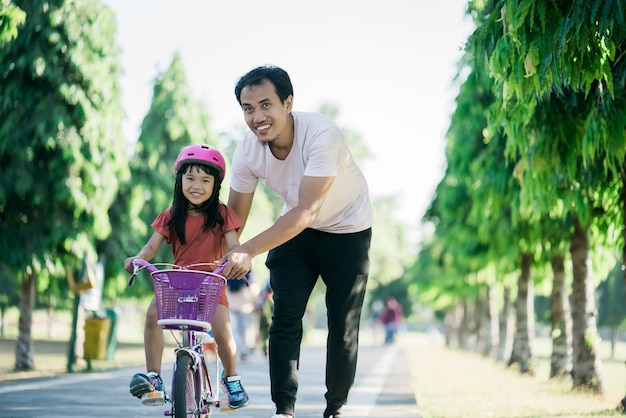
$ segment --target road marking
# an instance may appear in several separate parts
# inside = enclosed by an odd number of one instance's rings
[[[343,409],[347,415],[353,416],[364,417],[369,416],[373,408],[391,369],[391,365],[395,356],[397,355],[397,346],[393,345],[386,348],[384,354],[380,359],[364,378],[358,380],[356,385],[351,389],[348,402]]]
[[[127,373],[127,370],[117,370],[113,371],[76,375],[67,375],[56,378],[45,378],[41,380],[32,381],[28,381],[24,383],[15,384],[14,382],[8,381],[4,383],[0,387],[0,394],[24,391],[44,389],[52,387],[56,388],[61,385],[73,384],[79,382],[83,382],[113,378],[118,376],[123,373]]]

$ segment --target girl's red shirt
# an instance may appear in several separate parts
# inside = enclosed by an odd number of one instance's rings
[[[155,231],[163,235],[167,244],[171,246],[175,264],[179,266],[187,266],[192,264],[213,262],[221,258],[224,253],[223,248],[224,236],[226,232],[239,229],[243,224],[233,210],[225,205],[221,204],[218,209],[224,220],[224,225],[217,225],[213,228],[203,231],[204,216],[188,216],[185,225],[185,235],[186,243],[182,244],[173,229],[168,224],[171,218],[170,208],[164,211],[153,221],[152,226]],[[228,306],[225,290],[225,285],[219,303]],[[193,269],[212,271],[216,266],[198,266]]]

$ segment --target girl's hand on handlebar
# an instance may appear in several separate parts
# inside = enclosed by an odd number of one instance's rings
[[[134,273],[134,267],[132,261],[139,258],[140,257],[134,256],[133,257],[129,257],[125,259],[124,264],[124,268],[127,272],[132,273]]]

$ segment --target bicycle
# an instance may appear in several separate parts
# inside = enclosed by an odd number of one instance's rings
[[[190,269],[201,264],[182,267],[171,264],[159,263],[170,268],[158,269],[155,265],[139,258],[132,261],[133,272],[127,286],[131,286],[136,275],[143,269],[147,269],[153,279],[159,326],[165,330],[169,330],[176,342],[171,388],[171,395],[164,400],[171,402],[171,409],[163,414],[177,418],[199,417],[206,418],[210,417],[213,409],[230,410],[227,399],[223,405],[219,398],[219,383],[214,386],[210,377],[209,366],[204,353],[205,336],[211,331],[220,293],[227,280],[220,274],[225,266],[220,266],[213,272]],[[214,368],[216,373],[215,382],[220,382],[219,369],[219,359],[216,354]]]

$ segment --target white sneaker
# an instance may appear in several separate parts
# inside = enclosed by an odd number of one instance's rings
[[[286,414],[276,414],[271,418],[293,418],[293,416]]]

